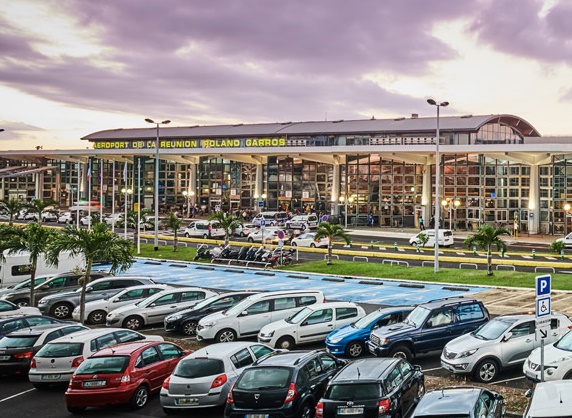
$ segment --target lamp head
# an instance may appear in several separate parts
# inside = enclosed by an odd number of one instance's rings
[[[441,203],[442,205],[443,206],[447,206],[448,202],[446,199],[443,199]]]
[[[168,124],[172,122],[169,120],[165,120],[160,123],[162,124]]]
[[[345,197],[344,196],[340,196],[339,199],[339,201],[343,203],[345,201]]]
[[[569,211],[571,207],[571,205],[567,203],[567,204],[564,205],[564,209],[565,211]]]
[[[431,99],[427,99],[427,103],[431,105],[437,105],[437,104],[435,100],[430,98]]]
[[[155,124],[155,123],[152,119],[146,118],[145,119],[146,122]]]

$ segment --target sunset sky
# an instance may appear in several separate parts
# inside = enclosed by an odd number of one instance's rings
[[[452,103],[441,115],[488,114],[508,113],[523,117],[544,135],[572,135],[572,0],[131,0],[3,0],[0,4],[0,95],[2,102],[0,117],[0,150],[75,148],[90,146],[80,137],[104,129],[150,127],[143,119],[172,120],[171,126],[350,119],[391,118],[412,115],[435,116],[435,108],[425,102],[430,97]]]

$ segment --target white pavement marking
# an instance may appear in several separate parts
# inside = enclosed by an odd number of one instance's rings
[[[440,367],[435,367],[437,368],[427,369],[422,370],[423,373],[434,371],[441,370],[446,370]]]
[[[461,256],[465,256],[465,253],[463,252],[456,252],[457,255]]]
[[[37,389],[33,388],[31,389],[30,389],[8,397],[3,399],[0,399],[0,403],[4,402],[27,393],[33,391]]]
[[[494,384],[500,384],[508,382],[522,379],[526,379],[525,375],[520,377],[512,378],[513,379],[508,379],[500,381],[496,381],[492,383]]]

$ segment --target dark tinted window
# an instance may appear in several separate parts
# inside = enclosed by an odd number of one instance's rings
[[[164,359],[170,359],[177,358],[181,357],[182,353],[180,349],[174,345],[165,343],[166,344],[161,344],[157,346],[158,349],[161,353]]]
[[[338,320],[355,317],[357,316],[357,308],[336,308],[336,317]]]
[[[47,335],[44,341],[44,343],[47,343],[56,339],[62,336],[64,334],[59,330],[57,330],[52,332]]]
[[[107,280],[103,281],[98,283],[96,283],[91,286],[94,291],[99,291],[111,289],[112,285],[111,281]]]
[[[216,375],[224,373],[224,364],[222,360],[216,359],[196,358],[198,359],[190,359],[182,360],[177,366],[173,374],[176,376],[187,378],[198,378],[208,376]]]
[[[253,360],[251,355],[248,349],[244,348],[233,355],[230,358],[233,364],[236,368],[241,368],[249,365],[253,363]]]
[[[237,389],[255,390],[287,388],[290,383],[290,370],[285,368],[273,367],[263,367],[259,368],[253,368],[247,369],[243,372],[236,385]]]
[[[116,331],[116,337],[120,343],[136,341],[144,340],[146,338],[143,336],[135,332],[126,330],[119,330],[121,331]]]
[[[327,399],[338,401],[360,401],[364,400],[377,399],[381,397],[381,385],[373,383],[354,383],[350,384],[331,384],[327,390],[324,397]]]
[[[17,320],[12,320],[1,325],[0,328],[0,334],[7,334],[11,332],[22,328],[26,326],[25,322],[21,319],[15,319]]]
[[[335,359],[331,357],[326,355],[323,355],[319,357],[321,361],[323,366],[323,370],[326,371],[335,370],[336,366],[336,363]]]
[[[4,301],[0,301],[0,312],[5,312],[17,309],[14,305],[11,304]]]
[[[255,345],[251,347],[252,352],[253,350],[254,355],[257,359],[272,352],[273,352],[273,350],[265,346],[261,345]]]
[[[182,301],[200,300],[205,298],[205,292],[199,291],[189,291],[191,292],[186,292],[182,293],[180,301],[184,302]]]
[[[39,337],[40,336],[12,337],[6,336],[0,340],[0,348],[17,347],[32,347]]]
[[[247,314],[250,315],[265,313],[270,311],[270,301],[260,301],[253,304],[249,307],[247,309]]]
[[[464,305],[458,307],[458,311],[459,317],[461,321],[476,319],[480,319],[484,317],[484,313],[480,304],[475,302],[474,304]]]
[[[25,318],[26,321],[29,326],[39,325],[48,324],[54,323],[53,319],[52,319],[48,317],[33,317],[29,318]]]
[[[40,349],[36,355],[38,357],[67,357],[78,356],[82,354],[83,350],[83,343],[49,343]]]
[[[125,293],[118,297],[118,300],[123,301],[130,300],[134,300],[143,298],[147,293],[146,293],[145,289],[135,289]]]
[[[98,337],[91,341],[91,351],[98,351],[109,346],[114,345],[118,343],[114,334],[111,333]]]
[[[303,296],[298,298],[299,300],[299,306],[306,306],[311,305],[316,303],[316,297],[314,296]]]
[[[78,368],[75,375],[104,374],[117,373],[115,374],[123,373],[129,364],[129,357],[125,356],[110,356],[108,357],[94,357],[86,359]]]

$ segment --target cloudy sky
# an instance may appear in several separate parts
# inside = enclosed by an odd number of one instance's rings
[[[430,97],[451,102],[442,115],[511,113],[523,117],[545,135],[572,135],[572,19],[572,0],[151,0],[3,0],[0,4],[0,95],[2,102],[0,117],[0,149],[81,148],[90,145],[79,138],[102,129],[147,127],[143,118],[170,119],[173,125],[217,124],[401,117],[416,113],[422,116],[434,116],[436,110],[425,102]]]

